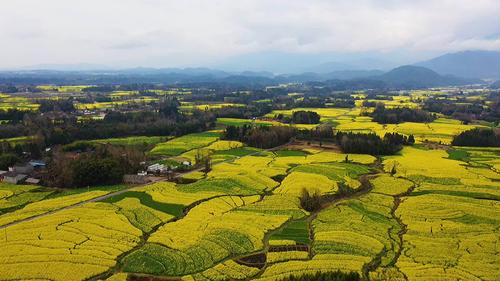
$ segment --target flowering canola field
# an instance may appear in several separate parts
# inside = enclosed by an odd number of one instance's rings
[[[349,162],[345,163],[346,155],[322,148],[293,151],[264,151],[215,165],[211,171],[188,184],[159,182],[139,187],[112,200],[84,204],[78,207],[60,211],[28,221],[22,220],[36,215],[43,214],[105,194],[106,190],[97,190],[57,197],[28,186],[0,185],[0,225],[19,222],[0,231],[0,280],[24,279],[55,280],[129,280],[138,276],[161,276],[189,280],[278,280],[293,275],[335,270],[354,271],[371,280],[499,280],[498,251],[500,216],[500,188],[495,150],[478,150],[459,148],[468,152],[468,157],[458,160],[445,150],[416,146],[404,148],[399,155],[377,158],[367,155],[348,155]],[[218,151],[241,148],[242,143],[219,141],[217,132],[191,135],[159,144],[156,151],[166,155],[178,155],[190,150],[183,144]],[[301,208],[300,195],[303,189],[320,192],[326,198],[319,211],[310,212]],[[347,194],[339,188],[350,188]],[[346,111],[330,114],[350,114]]]

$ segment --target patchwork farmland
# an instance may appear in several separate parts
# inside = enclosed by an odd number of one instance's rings
[[[476,91],[466,96],[446,90],[395,92],[375,96],[368,91],[344,92],[333,99],[317,96],[323,107],[307,106],[307,95],[291,91],[284,98],[280,92],[274,98],[245,102],[205,102],[196,88],[151,89],[146,91],[116,89],[105,93],[93,86],[39,86],[40,93],[4,94],[0,98],[3,105],[16,107],[16,111],[3,111],[5,128],[13,128],[2,141],[2,161],[15,160],[1,176],[0,193],[0,280],[293,280],[297,278],[352,278],[335,280],[498,280],[500,205],[498,121],[490,119],[495,101],[490,94]],[[474,104],[481,100],[486,118],[469,121],[429,109],[427,102],[436,99],[452,103],[456,98]],[[22,161],[35,165],[21,178]],[[334,107],[339,101],[351,106]],[[294,105],[279,104],[281,98]],[[470,145],[471,138],[480,145]],[[43,160],[32,160],[36,154]]]

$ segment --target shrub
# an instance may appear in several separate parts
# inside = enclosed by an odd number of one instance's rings
[[[300,201],[301,207],[305,210],[311,212],[319,210],[321,207],[321,196],[319,192],[317,191],[311,194],[309,192],[307,189],[303,188],[301,192]]]
[[[13,165],[17,163],[20,159],[14,154],[13,154],[7,153],[9,154],[4,154],[0,155],[0,170],[6,170]]]

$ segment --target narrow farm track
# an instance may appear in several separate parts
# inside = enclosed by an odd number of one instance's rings
[[[407,178],[403,178],[410,181],[414,184],[405,192],[394,196],[394,205],[391,211],[391,215],[393,218],[399,225],[401,229],[397,234],[398,238],[399,248],[395,253],[394,257],[389,264],[395,268],[401,273],[405,280],[408,280],[408,278],[397,266],[396,268],[396,263],[401,255],[403,250],[403,246],[404,240],[403,236],[407,233],[407,226],[401,219],[401,218],[396,215],[396,211],[399,207],[401,203],[402,198],[406,196],[410,195],[417,186],[417,183]]]
[[[159,182],[168,181],[165,179],[161,179],[142,185],[137,185],[114,192],[110,193],[97,197],[77,203],[72,205],[57,209],[38,215],[23,219],[0,226],[0,229],[4,229],[21,223],[35,220],[39,218],[45,217],[62,211],[76,208],[88,203],[99,202],[115,196],[119,195],[150,184]],[[268,151],[275,151],[287,146],[293,142],[293,141],[288,142],[288,143],[272,148],[254,152],[247,155],[230,159],[214,164],[213,166],[234,161],[236,159],[257,155],[264,152]],[[182,173],[179,173],[174,176],[173,179],[179,178],[195,172],[200,172],[204,168],[199,168]]]

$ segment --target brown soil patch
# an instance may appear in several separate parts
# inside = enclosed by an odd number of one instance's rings
[[[286,146],[286,149],[294,150],[313,149],[342,153],[342,152],[339,146],[333,143],[329,142],[324,142],[320,145],[319,141],[302,141],[298,140]]]

